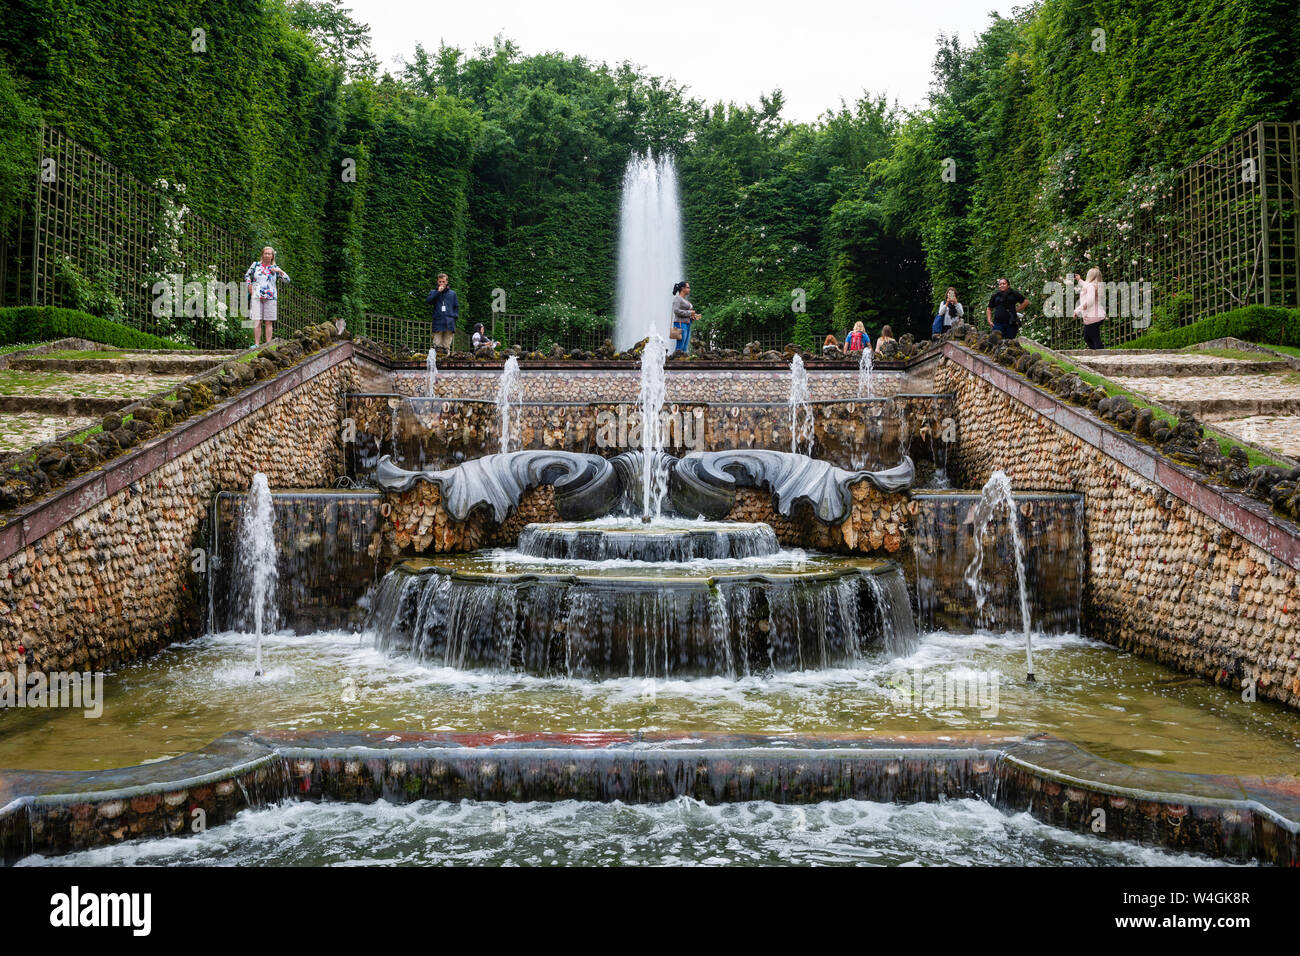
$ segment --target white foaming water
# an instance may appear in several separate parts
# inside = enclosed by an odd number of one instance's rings
[[[251,615],[256,637],[256,659],[254,676],[262,676],[262,641],[265,630],[274,629],[276,613],[277,556],[274,528],[274,507],[267,476],[260,472],[255,474],[245,501],[239,527],[238,563],[235,569],[236,576],[247,576]]]
[[[510,412],[513,405],[517,420],[521,414],[522,386],[518,359],[512,355],[507,358],[499,382],[496,400],[497,407],[500,418],[501,436],[500,452],[504,454],[510,452],[511,434]]]
[[[436,357],[436,350],[432,345],[428,348],[426,367],[426,397],[433,397],[435,394],[435,388],[438,371]]]
[[[654,518],[660,517],[667,481],[666,460],[661,461],[664,444],[660,420],[662,409],[666,401],[666,383],[665,368],[666,354],[665,339],[659,335],[657,327],[652,325],[642,354],[639,399],[641,430],[641,448],[643,455],[643,492],[642,515]]]
[[[265,808],[241,811],[230,823],[193,836],[142,840],[51,858],[28,856],[19,866],[213,865],[258,866],[388,864],[557,865],[865,865],[898,866],[935,865],[1079,866],[1226,865],[1218,861],[1075,833],[1043,824],[1026,813],[1008,814],[976,798],[910,805],[849,800],[795,806],[757,801],[710,806],[686,796],[666,803],[642,805],[571,800],[521,803],[421,801],[398,805],[382,800],[371,804],[283,802]]]
[[[983,536],[999,507],[1005,508],[1012,537],[1026,653],[1028,679],[1034,680],[1031,627],[1024,563],[1024,548],[1018,525],[1018,511],[1009,477],[1001,470],[996,470],[982,489],[982,497],[975,510],[974,554],[965,572],[965,581],[975,594],[978,611],[982,609],[988,593],[980,586],[979,577],[983,561]]]
[[[796,354],[791,363],[791,377],[789,401],[791,420],[791,452],[795,454],[804,454],[811,455],[814,441],[814,424],[813,413],[810,403],[811,397],[806,368],[801,357]]]
[[[858,388],[858,398],[870,398],[874,396],[872,355],[870,348],[863,348],[860,354]]]
[[[630,159],[624,175],[620,217],[617,286],[617,315],[614,336],[616,350],[627,350],[654,328],[666,340],[670,319],[671,288],[683,277],[683,232],[675,164],[670,156],[657,159],[648,153]]]

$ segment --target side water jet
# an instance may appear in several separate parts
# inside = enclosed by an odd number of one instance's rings
[[[811,456],[814,442],[814,421],[812,409],[810,404],[811,396],[807,372],[801,357],[796,354],[791,363],[791,377],[789,401],[791,420],[791,453],[796,454],[805,454]]]
[[[1010,480],[1002,470],[996,470],[982,489],[981,498],[974,511],[974,554],[965,574],[965,581],[975,594],[978,609],[982,610],[986,595],[978,580],[983,562],[983,537],[999,508],[1005,508],[1012,537],[1016,568],[1023,632],[1025,637],[1028,681],[1034,681],[1031,628],[1024,562],[1024,548],[1019,529],[1018,512]]]
[[[668,333],[671,292],[674,283],[684,278],[682,221],[675,166],[671,157],[656,158],[648,154],[631,156],[623,178],[620,218],[617,282],[617,318],[614,332],[615,348],[621,351],[630,348],[652,328],[665,338]]]
[[[275,595],[278,575],[275,533],[274,506],[266,475],[260,472],[255,474],[246,499],[239,526],[238,559],[235,570],[236,580],[247,580],[249,607],[256,636],[256,654],[255,677],[263,676],[262,655],[262,638],[267,625],[274,626],[276,603]]]
[[[426,396],[432,398],[435,394],[435,388],[438,371],[436,357],[436,349],[432,346],[430,346],[427,353],[426,372]]]
[[[871,349],[863,347],[860,354],[857,398],[874,398],[873,371]]]
[[[517,358],[511,354],[506,360],[498,387],[496,403],[500,419],[501,437],[500,451],[504,455],[511,450],[511,432],[510,413],[513,405],[517,421],[521,414],[522,387],[519,364]]]
[[[641,446],[643,457],[643,487],[642,520],[647,522],[661,515],[663,498],[667,488],[667,462],[663,455],[664,443],[660,420],[663,407],[666,401],[666,381],[665,370],[666,352],[665,341],[652,325],[642,354],[639,402],[641,430]]]

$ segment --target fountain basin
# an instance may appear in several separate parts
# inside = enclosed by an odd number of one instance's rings
[[[908,644],[915,638],[902,568],[892,561],[844,558],[796,550],[743,558],[650,561],[631,559],[592,561],[536,557],[516,551],[497,550],[401,562],[382,580],[367,627],[375,632],[381,648],[451,667],[594,679],[613,677],[741,676],[783,670],[852,666],[870,646]],[[638,531],[613,531],[616,541],[631,540]],[[681,543],[664,546],[684,551]]]

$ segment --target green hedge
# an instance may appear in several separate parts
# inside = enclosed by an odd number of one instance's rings
[[[39,342],[68,337],[76,337],[122,348],[137,349],[185,349],[184,345],[76,310],[52,307],[19,306],[0,308],[0,345],[22,342]]]
[[[1253,305],[1219,314],[1173,330],[1147,334],[1125,344],[1125,349],[1177,349],[1225,337],[1232,337],[1262,344],[1300,346],[1300,309],[1293,309]]]

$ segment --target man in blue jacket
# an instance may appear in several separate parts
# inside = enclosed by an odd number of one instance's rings
[[[438,286],[427,295],[426,302],[432,306],[432,341],[433,347],[451,351],[455,327],[459,312],[457,293],[449,288],[449,281],[446,273],[439,273],[436,279]]]

